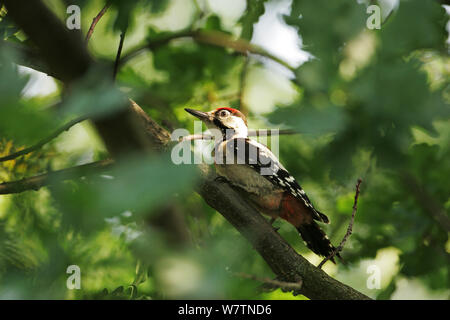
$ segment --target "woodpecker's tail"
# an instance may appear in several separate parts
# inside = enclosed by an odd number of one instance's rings
[[[322,256],[327,257],[332,253],[335,248],[331,243],[329,239],[324,232],[315,221],[311,221],[311,223],[305,223],[298,227],[297,228],[307,247],[315,253]],[[335,264],[334,258],[329,259]],[[335,255],[340,258],[339,254]]]

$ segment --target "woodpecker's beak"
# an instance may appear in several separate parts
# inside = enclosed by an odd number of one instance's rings
[[[196,110],[191,109],[187,108],[185,108],[185,112],[186,111],[196,117],[203,121],[209,121],[210,119],[210,115],[207,113]]]

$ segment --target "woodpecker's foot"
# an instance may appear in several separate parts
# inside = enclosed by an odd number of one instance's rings
[[[214,180],[214,181],[222,183],[229,183],[229,182],[225,177],[221,176],[217,176]]]

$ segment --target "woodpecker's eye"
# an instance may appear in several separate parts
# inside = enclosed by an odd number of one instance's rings
[[[230,113],[230,112],[226,110],[222,110],[219,112],[219,116],[223,118],[223,117],[227,117]]]

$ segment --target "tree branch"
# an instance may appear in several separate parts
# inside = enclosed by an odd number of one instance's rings
[[[360,192],[360,185],[363,181],[359,178],[356,185],[356,188],[353,207],[351,218],[347,231],[339,246],[328,256],[322,260],[318,266],[318,268],[322,268],[323,265],[329,260],[341,252],[346,242],[352,233],[352,230],[356,213],[357,209],[357,205],[358,199]]]
[[[130,50],[122,59],[120,65],[123,65],[136,56],[147,50],[153,50],[168,43],[173,40],[183,38],[191,38],[197,42],[211,45],[231,49],[243,55],[254,54],[268,58],[282,65],[292,71],[295,71],[295,68],[283,60],[270,53],[266,50],[243,39],[235,39],[229,35],[219,31],[190,31],[183,31],[169,35],[169,36],[151,41],[144,45]]]
[[[16,181],[0,183],[0,194],[12,194],[19,193],[30,190],[39,190],[40,188],[53,182],[68,180],[86,175],[93,172],[98,172],[99,169],[103,170],[110,167],[113,161],[109,159],[107,160],[99,161],[87,164],[42,174]]]
[[[114,65],[113,74],[113,80],[115,80],[118,71],[120,60],[122,50],[125,37],[125,31],[123,31],[120,35],[120,40],[118,49]]]
[[[50,69],[63,81],[71,81],[82,76],[88,69],[92,63],[84,45],[80,46],[81,34],[78,30],[68,30],[63,24],[47,7],[37,0],[4,0],[3,2],[8,11],[8,14],[16,23],[28,36],[30,40],[36,44],[40,56]]]
[[[280,281],[295,282],[302,280],[302,287],[300,293],[311,299],[369,299],[367,296],[329,276],[323,271],[310,263],[293,249],[274,229],[261,214],[230,186],[226,183],[215,180],[216,175],[203,167],[203,179],[198,191],[208,204],[224,216],[253,246],[257,252],[261,255]]]
[[[19,53],[14,57],[17,64],[22,65],[26,67],[31,68],[37,71],[45,73],[51,76],[53,76],[52,72],[49,68],[42,60],[37,51],[23,44],[17,42],[13,42],[5,40],[0,40],[0,46],[3,47],[10,48],[14,52]]]
[[[89,41],[91,36],[98,22],[106,12],[110,6],[110,3],[107,3],[101,10],[97,15],[98,16],[94,17],[89,29],[86,35],[85,41],[86,45]]]

